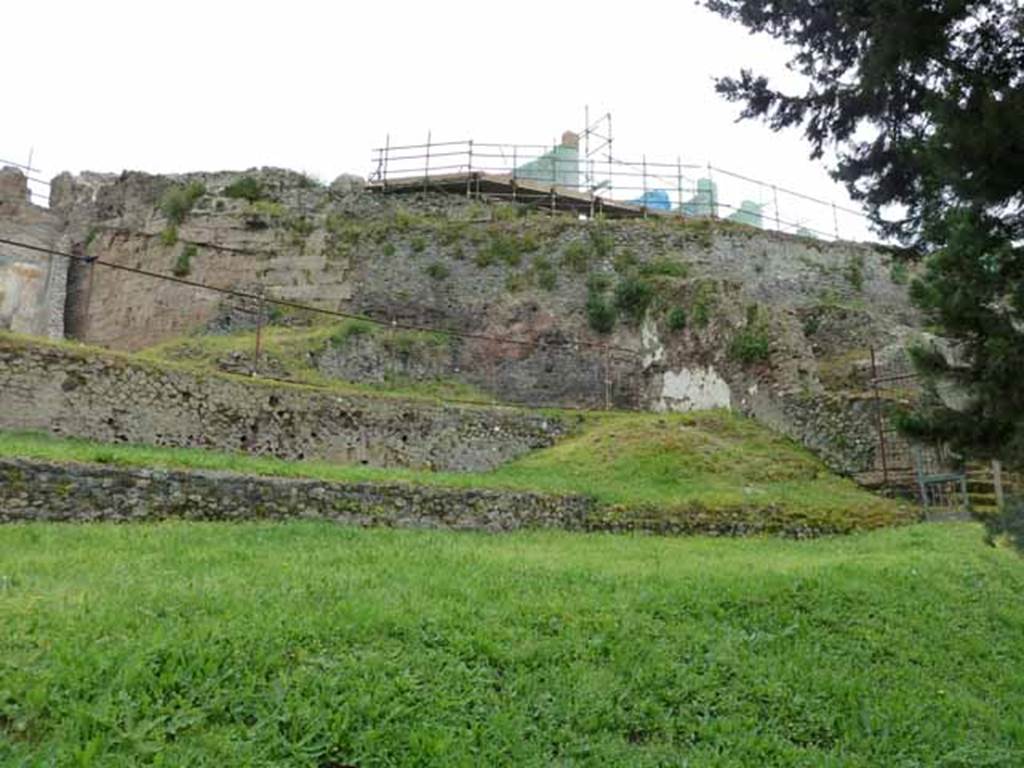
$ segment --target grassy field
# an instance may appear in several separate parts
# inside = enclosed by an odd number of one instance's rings
[[[915,526],[805,543],[770,539],[720,540],[536,533],[497,536],[346,528],[322,523],[281,524],[19,525],[0,527],[0,760],[3,766],[551,766],[1024,766],[1024,561],[1012,551],[984,546],[980,527],[968,525]]]
[[[590,495],[607,504],[631,508],[647,506],[668,510],[697,507],[711,511],[748,509],[834,530],[875,527],[911,520],[916,512],[864,491],[850,481],[834,475],[806,449],[748,419],[723,411],[668,415],[615,413],[586,415],[579,435],[485,473],[443,473],[276,460],[271,458],[196,450],[102,444],[32,435],[0,433],[0,455],[66,461],[100,462],[126,465],[208,469],[342,481],[393,481]]]

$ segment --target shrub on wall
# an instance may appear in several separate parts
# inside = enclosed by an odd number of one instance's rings
[[[198,253],[196,246],[192,244],[187,244],[179,255],[172,270],[173,274],[178,277],[185,277],[191,273],[191,266],[192,260]]]
[[[588,267],[590,258],[590,253],[585,243],[578,241],[573,241],[566,246],[563,252],[562,259],[563,263],[577,273],[585,273]]]
[[[532,268],[538,287],[549,291],[554,290],[557,285],[557,276],[554,268],[549,259],[542,254],[533,258]]]
[[[171,224],[176,225],[181,224],[192,209],[196,201],[206,193],[206,187],[199,181],[193,181],[186,185],[176,185],[167,189],[161,197],[160,206],[161,211]]]
[[[442,280],[448,277],[450,273],[449,267],[439,262],[433,262],[425,268],[425,273],[434,280]]]
[[[666,318],[666,324],[669,330],[674,331],[680,331],[684,329],[686,325],[686,311],[681,307],[674,307],[669,312]]]
[[[614,305],[598,292],[590,290],[586,304],[586,311],[589,325],[596,333],[607,334],[613,330],[617,319],[617,311]]]
[[[641,322],[654,296],[654,290],[650,284],[639,278],[626,278],[615,287],[615,307],[623,314],[634,322]]]
[[[747,310],[747,317],[745,326],[734,335],[730,343],[728,351],[731,358],[745,364],[766,361],[770,355],[770,338],[766,322],[761,318],[757,305],[750,305]]]
[[[174,246],[178,240],[178,234],[176,225],[170,224],[161,231],[160,236],[161,243],[165,246],[170,247]]]
[[[239,199],[244,199],[252,203],[264,198],[266,194],[262,183],[256,178],[245,176],[228,185],[223,191],[223,195],[230,198]]]

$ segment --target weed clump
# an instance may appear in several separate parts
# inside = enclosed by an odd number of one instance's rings
[[[673,307],[668,313],[666,319],[666,325],[670,331],[677,332],[685,329],[687,320],[686,311],[681,307]]]
[[[180,225],[191,211],[196,201],[206,193],[206,187],[200,181],[193,181],[185,185],[176,185],[166,190],[161,197],[160,210],[172,225]]]
[[[172,247],[178,242],[178,233],[177,226],[171,223],[162,230],[159,237],[162,244],[167,247]]]
[[[760,316],[757,304],[748,306],[746,324],[739,332],[735,334],[730,342],[728,351],[731,358],[744,364],[750,364],[767,360],[770,355],[770,339],[766,322]]]
[[[601,273],[592,273],[588,278],[587,285],[589,291],[593,292],[604,293],[611,287],[611,280],[608,275]]]
[[[424,271],[428,276],[434,280],[439,281],[446,279],[450,274],[449,268],[444,264],[440,262],[434,262],[427,266]]]
[[[602,260],[611,257],[614,249],[614,240],[612,236],[604,225],[592,225],[588,232],[590,242],[593,256],[598,260]]]
[[[500,263],[504,263],[510,266],[517,266],[521,264],[524,249],[523,244],[515,235],[498,230],[490,233],[489,239],[485,246],[477,252],[475,260],[478,266],[485,267]]]
[[[223,196],[234,199],[244,199],[251,203],[254,203],[266,197],[266,191],[261,181],[253,177],[248,176],[244,176],[227,186],[223,191]]]
[[[906,263],[902,261],[893,261],[889,269],[890,280],[897,285],[907,285],[909,281],[909,269]]]
[[[639,270],[640,275],[646,277],[659,277],[657,276],[684,278],[689,274],[688,266],[684,263],[663,257],[659,257],[646,264],[642,265]]]
[[[861,292],[864,286],[865,258],[863,254],[858,253],[849,258],[845,267],[844,274],[847,281],[857,292]]]
[[[599,294],[593,293],[588,296],[586,307],[588,322],[591,329],[598,333],[607,334],[613,330],[617,320],[617,312],[614,306]]]
[[[374,329],[374,324],[360,320],[350,320],[341,324],[337,329],[329,338],[329,343],[333,346],[343,346],[351,340],[362,336],[371,334]]]
[[[586,272],[588,268],[590,260],[590,252],[585,243],[578,241],[573,241],[566,246],[562,254],[562,259],[563,263],[574,271],[581,274]]]
[[[288,220],[288,226],[295,235],[302,238],[308,237],[315,229],[315,225],[312,220],[304,216],[296,216]]]
[[[613,258],[613,267],[616,272],[621,275],[627,275],[632,273],[637,264],[637,259],[635,255],[632,251],[627,249],[620,252]]]
[[[557,284],[557,275],[553,265],[547,257],[543,255],[538,255],[533,259],[532,268],[538,287],[548,291],[554,290]]]
[[[634,322],[639,323],[643,318],[654,297],[654,291],[651,285],[641,278],[626,278],[615,287],[615,307],[624,315]]]
[[[198,253],[196,246],[192,244],[187,244],[179,255],[172,270],[172,274],[180,278],[188,276],[191,272],[191,264],[193,259]]]
[[[693,324],[696,328],[701,329],[706,328],[710,322],[714,304],[714,299],[712,287],[706,283],[702,283],[698,287],[692,308],[692,316]]]
[[[618,312],[613,302],[609,301],[605,295],[608,285],[608,280],[599,280],[599,275],[592,275],[588,285],[588,295],[585,307],[589,327],[597,333],[606,334],[611,333],[614,328],[618,318]]]

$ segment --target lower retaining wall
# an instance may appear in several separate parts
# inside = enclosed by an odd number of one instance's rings
[[[328,519],[353,525],[503,531],[531,528],[557,528],[574,531],[641,531],[663,534],[743,535],[769,533],[801,538],[910,521],[810,522],[774,507],[719,510],[685,507],[669,510],[645,506],[625,508],[605,505],[585,496],[555,496],[528,492],[377,483],[337,483],[314,480],[237,475],[223,472],[162,470],[91,464],[66,464],[17,459],[0,459],[0,523],[36,521],[111,522],[153,521],[171,518],[228,521],[304,518]]]
[[[174,447],[198,447],[270,455],[286,459],[318,459],[344,463],[460,471],[490,469],[530,451],[549,446],[574,429],[564,418],[515,408],[444,405],[427,401],[345,394],[158,365],[129,356],[0,334],[0,429],[44,431],[58,435],[121,443],[144,443]]]
[[[522,492],[371,483],[334,483],[314,480],[248,476],[220,472],[163,470],[78,464],[65,464],[0,458],[0,522],[29,521],[148,521],[172,518],[199,520],[243,520],[311,517],[361,525],[506,531],[527,527],[583,528],[597,505],[586,497],[552,496]]]

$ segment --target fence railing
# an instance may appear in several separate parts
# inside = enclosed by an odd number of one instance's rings
[[[999,462],[966,462],[950,453],[946,446],[918,443],[905,436],[897,427],[894,404],[910,405],[922,394],[921,380],[906,350],[891,351],[884,358],[873,348],[866,382],[872,393],[876,437],[875,466],[857,478],[862,482],[892,491],[913,492],[926,507],[942,510],[990,514],[1000,511],[1009,495],[1024,492],[1024,477],[1003,468]],[[940,390],[952,395],[951,385],[940,385]]]
[[[708,163],[700,164],[659,160],[645,156],[629,159],[589,155],[572,146],[491,143],[467,140],[405,145],[386,145],[373,150],[370,182],[383,187],[422,180],[425,187],[473,174],[507,181],[511,185],[536,186],[563,194],[599,198],[603,201],[632,206],[651,213],[724,218],[767,229],[833,240],[871,239],[869,216],[855,208]],[[492,187],[487,190],[488,197],[519,196],[514,189],[504,192]]]

